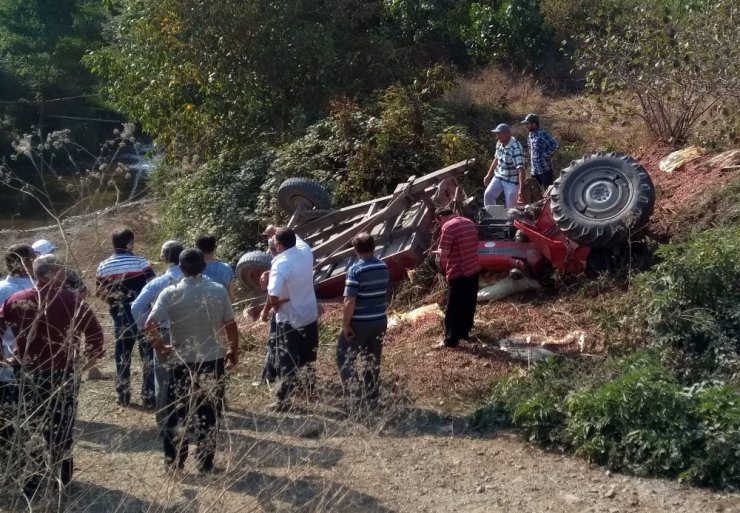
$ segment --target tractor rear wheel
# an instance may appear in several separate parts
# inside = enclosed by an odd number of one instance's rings
[[[287,214],[291,215],[300,209],[307,210],[314,209],[326,210],[331,208],[331,199],[328,193],[318,182],[305,178],[291,178],[284,181],[277,190],[277,201],[279,205]]]
[[[599,153],[576,160],[566,169],[561,172],[550,193],[553,216],[560,229],[572,240],[579,244],[599,248],[615,248],[628,240],[630,236],[646,224],[653,210],[655,198],[655,189],[648,173],[640,164],[628,156],[617,153]]]

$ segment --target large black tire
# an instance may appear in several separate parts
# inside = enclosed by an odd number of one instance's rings
[[[576,243],[594,248],[614,248],[622,244],[634,233],[646,224],[653,210],[655,198],[655,189],[648,173],[638,162],[623,154],[602,152],[573,161],[567,169],[563,170],[551,189],[551,206],[554,219],[561,230]]]
[[[318,182],[305,178],[291,178],[284,181],[280,186],[277,192],[277,200],[279,205],[287,214],[292,215],[298,208],[309,210],[314,208],[323,210],[331,208],[331,199],[328,193]]]
[[[270,254],[263,251],[253,251],[243,254],[236,265],[236,274],[245,289],[249,292],[259,293],[261,290],[259,279],[262,273],[270,269],[272,258]]]

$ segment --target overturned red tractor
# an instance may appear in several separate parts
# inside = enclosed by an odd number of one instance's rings
[[[393,281],[405,279],[408,270],[420,264],[434,246],[434,210],[441,206],[449,206],[476,221],[479,228],[479,257],[484,270],[499,272],[512,271],[537,278],[547,275],[554,269],[567,273],[581,273],[589,267],[595,270],[608,270],[628,242],[648,221],[654,207],[655,191],[651,179],[643,167],[630,157],[616,153],[598,153],[572,162],[546,192],[543,198],[520,209],[507,210],[501,206],[489,206],[477,210],[470,208],[474,202],[460,187],[459,179],[467,172],[472,161],[464,161],[419,178],[413,177],[398,186],[392,195],[338,209],[332,209],[329,195],[318,183],[302,178],[285,180],[278,192],[278,203],[291,216],[288,226],[313,247],[315,288],[319,299],[341,296],[345,275],[355,258],[349,242],[359,232],[370,232],[376,239],[376,255],[388,264]],[[259,275],[270,266],[270,255],[260,250],[243,254],[237,265],[237,274],[246,290],[260,299]]]

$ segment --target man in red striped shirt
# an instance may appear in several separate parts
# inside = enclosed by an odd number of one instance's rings
[[[140,334],[131,312],[131,305],[146,283],[155,277],[154,270],[147,259],[133,253],[134,234],[129,228],[112,233],[112,244],[115,252],[108,258],[99,264],[96,274],[96,296],[107,301],[114,326],[116,371],[116,389],[118,396],[118,404],[128,406],[130,402],[130,376],[131,354],[137,341],[142,362],[143,376],[141,395],[143,407],[155,408],[155,399],[153,365],[153,350],[148,341]]]
[[[456,214],[449,208],[443,207],[435,212],[441,231],[438,248],[435,253],[439,255],[441,265],[448,283],[446,312],[445,313],[445,337],[436,347],[456,347],[460,339],[468,339],[473,323],[477,300],[479,274],[481,269],[478,254],[478,231],[476,225],[471,220]]]

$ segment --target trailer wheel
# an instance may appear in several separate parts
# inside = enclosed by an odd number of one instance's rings
[[[646,224],[653,210],[655,198],[655,189],[648,173],[640,164],[628,156],[617,153],[598,153],[575,161],[563,171],[555,182],[550,193],[553,216],[560,229],[571,239],[579,244],[599,248],[614,248],[626,241],[632,234]]]
[[[260,293],[261,289],[259,281],[262,273],[270,269],[272,259],[271,255],[263,251],[253,251],[243,254],[236,265],[236,274],[245,289],[249,292]]]
[[[331,199],[328,193],[318,182],[305,178],[291,178],[284,181],[277,190],[277,200],[279,205],[287,214],[291,215],[298,209],[331,209]]]

